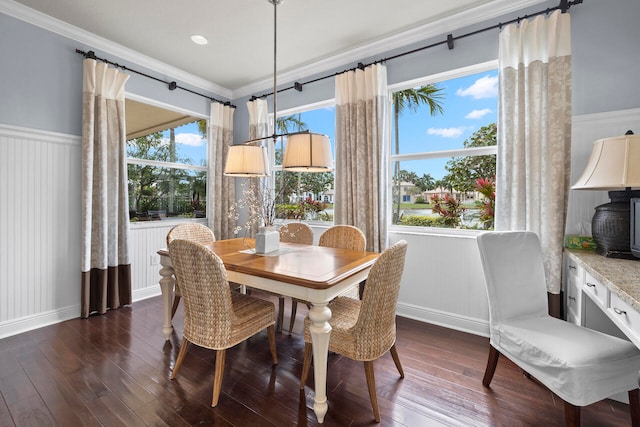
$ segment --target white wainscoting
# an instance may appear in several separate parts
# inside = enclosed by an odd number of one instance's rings
[[[81,142],[78,136],[47,132],[4,125],[0,125],[0,338],[34,328],[79,316],[80,310],[80,177]]]

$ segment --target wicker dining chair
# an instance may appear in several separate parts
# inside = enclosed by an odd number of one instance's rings
[[[407,246],[405,241],[401,240],[383,252],[376,261],[369,274],[362,300],[342,296],[335,299],[328,305],[333,315],[329,321],[332,328],[329,343],[329,351],[342,355],[351,359],[364,362],[365,373],[371,402],[376,422],[381,422],[376,394],[373,362],[389,350],[401,378],[405,377],[395,344],[396,334],[395,316],[401,278],[403,272]],[[308,316],[305,320],[304,337],[305,341],[304,358],[300,388],[304,389],[310,368],[312,355],[311,335],[309,330],[310,320]]]
[[[300,222],[294,222],[283,225],[279,230],[281,242],[303,244],[312,246],[314,237],[312,229],[307,224]],[[291,334],[295,321],[297,312],[297,304],[302,303],[306,304],[306,302],[292,297],[291,300],[291,312],[289,330],[289,334]]]
[[[349,225],[335,225],[325,231],[320,235],[318,246],[337,248],[358,251],[365,251],[366,247],[366,238],[363,232],[357,227]]]
[[[319,246],[338,248],[357,251],[366,251],[366,237],[360,229],[354,226],[348,225],[335,225],[321,234],[319,240]],[[354,288],[346,293],[355,298],[361,298],[366,281],[360,283],[358,289]]]
[[[172,241],[169,246],[170,254],[176,275],[181,285],[185,311],[182,343],[170,378],[175,379],[186,355],[188,346],[192,343],[204,348],[216,350],[214,380],[211,407],[216,407],[220,395],[227,349],[266,329],[268,333],[271,354],[274,364],[278,363],[275,340],[275,307],[273,303],[262,299],[231,291],[227,279],[226,270],[221,259],[205,246],[193,241],[177,239]]]
[[[210,228],[203,224],[197,223],[182,223],[171,228],[167,234],[166,239],[167,247],[169,247],[172,241],[178,239],[183,239],[193,241],[204,244],[216,240],[213,232]],[[174,293],[174,297],[171,315],[172,320],[181,300],[181,291],[178,281],[176,280]]]

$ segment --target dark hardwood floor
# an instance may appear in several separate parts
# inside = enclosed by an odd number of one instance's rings
[[[176,331],[167,343],[162,336],[161,299],[157,297],[94,318],[72,320],[0,340],[0,426],[78,426],[82,425],[129,426],[157,425],[282,426],[319,426],[312,411],[312,375],[303,393],[298,387],[303,355],[302,323],[306,311],[301,304],[294,334],[277,334],[279,364],[272,368],[266,333],[262,333],[228,351],[220,404],[215,408],[210,408],[213,374],[214,352],[190,346],[178,379],[168,380],[181,340],[182,307],[174,320]],[[490,390],[480,385],[488,352],[488,339],[398,317],[397,346],[406,376],[401,380],[389,354],[375,362],[376,384],[383,426],[563,426],[563,404],[536,381],[526,379],[515,365],[501,358]],[[362,364],[332,354],[329,358],[328,395],[329,409],[324,426],[374,425]],[[582,426],[630,426],[628,406],[614,401],[606,400],[582,409]]]

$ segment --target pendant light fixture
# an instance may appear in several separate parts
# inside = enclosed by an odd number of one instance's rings
[[[332,159],[330,141],[328,136],[307,131],[287,134],[276,135],[277,123],[277,7],[284,0],[266,0],[274,6],[274,29],[273,94],[273,135],[247,141],[240,145],[233,145],[229,147],[224,174],[228,176],[243,177],[265,177],[270,175],[269,160],[266,147],[262,146],[262,141],[272,139],[275,147],[277,137],[286,137],[286,142],[282,165],[282,170],[298,172],[327,172],[332,170]]]

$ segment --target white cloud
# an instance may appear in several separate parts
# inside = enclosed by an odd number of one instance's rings
[[[490,109],[487,108],[479,110],[474,110],[469,113],[464,117],[467,119],[479,119],[486,115],[487,114],[491,113],[493,111]]]
[[[467,127],[456,127],[454,128],[430,128],[426,131],[428,135],[435,135],[440,136],[446,138],[456,138],[462,135],[465,131]]]
[[[487,75],[475,81],[472,85],[465,89],[461,88],[456,91],[457,96],[471,96],[475,99],[492,98],[497,97],[498,91],[498,76],[489,76]]]
[[[204,141],[200,135],[195,133],[180,133],[175,136],[176,140],[176,143],[185,145],[190,146],[198,147],[203,145]]]

